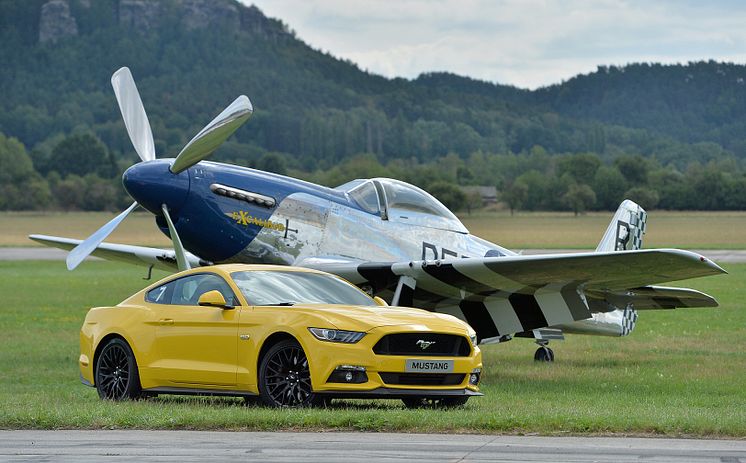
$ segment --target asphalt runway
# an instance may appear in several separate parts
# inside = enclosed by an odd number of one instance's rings
[[[375,433],[299,432],[227,432],[119,430],[113,431],[25,431],[0,431],[0,461],[52,461],[73,462],[126,461],[174,461],[325,462],[390,462],[394,461],[425,462],[632,462],[647,461],[659,463],[674,462],[689,462],[746,463],[746,441],[636,438],[580,437],[549,437]]]
[[[22,260],[64,260],[67,255],[67,251],[55,248],[43,247],[8,247],[6,248],[0,248],[0,260],[9,260],[13,261]],[[746,262],[746,250],[693,250],[693,252],[700,254],[718,263],[742,263]],[[556,250],[528,249],[521,252],[526,255],[531,255],[549,253],[576,252],[586,252],[589,250]]]

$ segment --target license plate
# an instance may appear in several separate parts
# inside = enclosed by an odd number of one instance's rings
[[[453,360],[433,360],[411,359],[407,359],[405,369],[406,372],[433,373],[449,373],[453,372],[454,368]]]

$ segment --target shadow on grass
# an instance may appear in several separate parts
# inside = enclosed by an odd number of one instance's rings
[[[141,399],[142,402],[150,404],[182,406],[230,407],[237,408],[243,407],[255,409],[265,409],[270,410],[275,408],[266,405],[257,397],[251,397],[247,399],[233,397],[215,396],[206,395],[200,396],[159,395],[157,396],[145,397]],[[360,411],[367,410],[382,410],[401,409],[404,407],[401,401],[397,400],[379,400],[375,399],[367,400],[333,399],[330,403],[312,408],[318,409],[339,410],[356,410]]]

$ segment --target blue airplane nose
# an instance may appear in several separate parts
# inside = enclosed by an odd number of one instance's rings
[[[190,178],[187,169],[176,175],[169,170],[172,160],[166,159],[137,163],[125,171],[122,179],[124,187],[128,194],[142,206],[156,215],[161,215],[161,205],[166,204],[170,211],[177,212],[184,203],[189,190]]]

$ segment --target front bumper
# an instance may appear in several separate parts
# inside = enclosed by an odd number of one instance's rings
[[[413,395],[439,397],[447,396],[480,395],[478,385],[470,383],[471,373],[482,368],[481,350],[472,347],[468,356],[381,355],[374,353],[373,347],[384,335],[416,331],[431,332],[420,325],[419,330],[411,326],[386,326],[373,329],[357,344],[346,344],[325,342],[314,339],[307,339],[304,346],[311,368],[312,387],[315,393],[333,395],[338,397],[391,398],[405,397]],[[386,378],[396,377],[400,374],[407,375],[405,362],[409,359],[416,359],[426,361],[453,361],[453,370],[445,374],[435,373],[430,377],[463,375],[459,383],[437,384],[425,381],[419,385],[404,381],[398,384]],[[349,382],[329,381],[333,373],[340,367],[364,368],[366,378],[364,382]],[[438,331],[442,333],[465,335],[451,331]],[[421,373],[411,376],[429,376]]]
[[[465,397],[482,396],[482,393],[467,388],[454,390],[450,389],[432,390],[434,389],[402,389],[387,387],[380,387],[375,389],[366,391],[317,391],[316,394],[335,398],[358,399],[402,399],[412,397],[445,398],[443,397]]]

